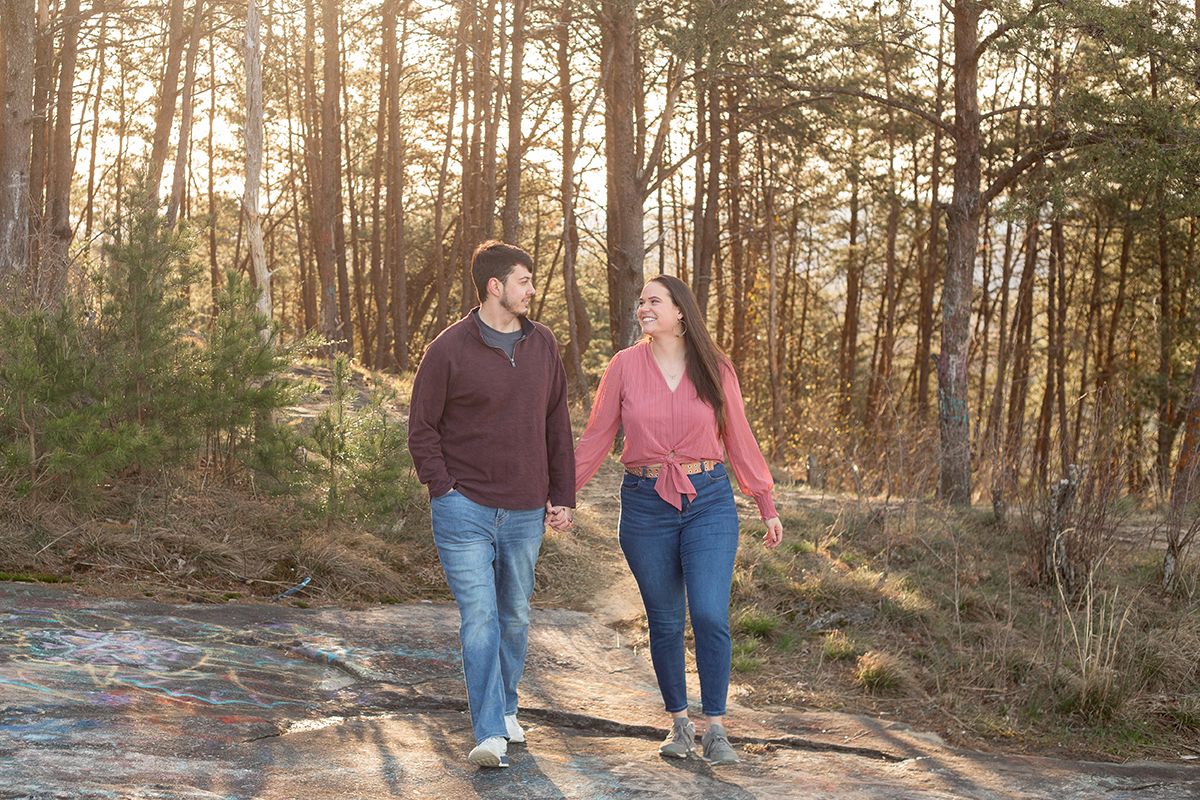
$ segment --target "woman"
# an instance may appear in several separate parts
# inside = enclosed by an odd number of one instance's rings
[[[596,473],[622,425],[625,433],[619,531],[620,545],[639,587],[648,620],[652,661],[666,709],[673,717],[672,730],[659,752],[682,759],[695,749],[695,726],[688,720],[684,636],[686,614],[690,609],[703,712],[710,724],[702,739],[703,759],[714,765],[738,762],[723,725],[732,654],[729,621],[729,599],[740,525],[722,455],[727,454],[740,489],[754,497],[767,528],[763,541],[768,548],[780,544],[783,530],[772,500],[772,478],[745,416],[739,383],[731,363],[712,341],[692,291],[679,279],[661,274],[644,285],[636,312],[645,337],[640,342],[614,356],[601,381],[588,426],[575,451],[577,491]]]

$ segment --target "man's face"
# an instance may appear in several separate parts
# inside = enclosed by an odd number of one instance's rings
[[[500,283],[500,306],[515,316],[523,316],[527,314],[531,301],[535,294],[532,272],[523,265],[518,264],[514,266],[504,282]]]

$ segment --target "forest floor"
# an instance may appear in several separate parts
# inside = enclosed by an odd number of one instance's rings
[[[1198,759],[1200,752],[1200,609],[1190,597],[1162,594],[1151,589],[1160,556],[1143,536],[1124,536],[1084,591],[1068,598],[1054,587],[1033,586],[1025,566],[1023,521],[1000,525],[988,509],[950,510],[934,503],[833,496],[782,482],[775,495],[786,530],[784,545],[767,551],[751,500],[738,496],[744,525],[730,608],[735,640],[731,700],[748,709],[821,709],[892,719],[938,734],[955,747],[1101,761]],[[218,479],[198,468],[168,481],[131,480],[108,487],[102,512],[0,498],[0,580],[66,581],[85,594],[152,598],[163,602],[336,604],[350,606],[449,598],[429,533],[428,510],[423,493],[383,521],[367,523],[331,519],[250,479]],[[644,654],[648,640],[639,595],[616,541],[621,466],[611,458],[580,494],[575,527],[564,533],[547,532],[539,564],[535,605],[585,611]],[[297,419],[314,417],[323,400],[292,409]],[[310,367],[308,377],[325,380],[321,367]],[[1142,518],[1129,531],[1156,527]]]

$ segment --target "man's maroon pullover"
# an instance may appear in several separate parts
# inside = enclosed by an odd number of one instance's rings
[[[427,348],[414,379],[410,406],[408,446],[420,481],[427,486],[431,497],[439,497],[454,487],[469,499],[484,506],[517,510],[544,507],[548,498],[553,505],[574,507],[574,458],[565,373],[554,334],[546,326],[520,317],[524,337],[516,344],[511,362],[503,350],[487,345],[481,336],[475,310],[443,331]]]

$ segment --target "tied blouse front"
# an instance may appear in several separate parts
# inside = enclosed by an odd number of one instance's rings
[[[680,494],[693,499],[697,494],[681,464],[706,460],[725,461],[722,444],[740,491],[754,497],[762,520],[777,517],[772,495],[773,480],[746,417],[739,382],[731,364],[721,363],[726,419],[725,434],[719,437],[714,409],[699,397],[686,371],[673,393],[652,355],[649,342],[641,342],[614,355],[601,380],[587,428],[575,450],[577,491],[596,473],[612,445],[618,428],[623,425],[625,433],[621,462],[627,469],[663,465],[655,486],[658,495],[677,509],[681,508]]]

